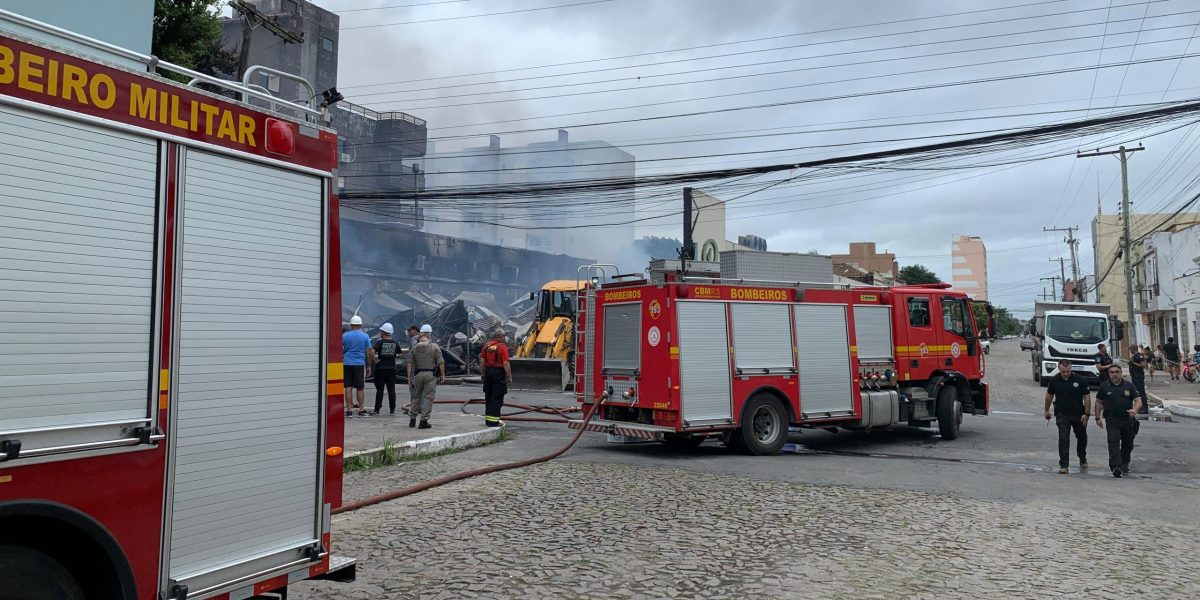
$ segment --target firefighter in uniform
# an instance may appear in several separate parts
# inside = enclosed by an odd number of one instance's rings
[[[368,365],[369,373],[373,370],[376,392],[374,410],[375,415],[381,414],[384,391],[386,390],[389,402],[390,414],[394,415],[396,410],[396,359],[399,354],[400,345],[392,336],[394,329],[391,323],[384,323],[380,328],[381,337],[368,352]]]
[[[428,421],[436,394],[437,384],[445,382],[445,364],[441,348],[431,341],[428,333],[422,333],[417,344],[409,352],[406,365],[409,385],[414,391],[409,423],[409,427],[417,427],[417,419],[420,418],[419,429],[426,429],[431,427]]]
[[[1087,424],[1091,407],[1089,386],[1085,380],[1077,374],[1072,373],[1070,359],[1060,359],[1058,363],[1059,374],[1049,380],[1044,400],[1044,416],[1046,420],[1051,420],[1051,404],[1053,400],[1053,412],[1058,430],[1058,442],[1060,474],[1068,474],[1070,442],[1070,435],[1073,429],[1077,442],[1077,454],[1081,469],[1088,469],[1086,456],[1087,438]]]
[[[1120,478],[1123,474],[1128,473],[1136,430],[1136,414],[1142,403],[1137,388],[1130,382],[1122,379],[1122,368],[1118,365],[1112,365],[1108,368],[1109,380],[1102,382],[1096,396],[1095,409],[1097,426],[1103,430],[1107,421],[1107,439],[1109,455],[1109,466],[1114,477]]]
[[[485,425],[489,427],[503,426],[500,416],[507,387],[512,381],[512,377],[508,349],[505,341],[506,333],[501,327],[493,332],[492,339],[487,342],[481,350],[480,359],[484,369],[483,378],[483,388],[486,400],[485,411]]]

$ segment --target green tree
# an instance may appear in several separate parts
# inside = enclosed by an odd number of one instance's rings
[[[899,275],[899,279],[908,284],[924,284],[941,283],[940,278],[925,266],[918,264],[913,264],[900,269]]]
[[[205,74],[229,78],[236,72],[236,57],[222,48],[223,34],[219,19],[220,0],[156,0],[152,41],[152,53],[161,60],[198,71]],[[186,76],[166,74],[175,79],[187,82]]]

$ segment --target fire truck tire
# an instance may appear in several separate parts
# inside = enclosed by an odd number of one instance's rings
[[[962,406],[958,398],[958,389],[951,384],[946,384],[938,395],[937,407],[938,425],[940,436],[945,440],[952,440],[958,437],[962,416]]]
[[[742,412],[741,426],[731,434],[731,449],[747,454],[760,456],[777,454],[787,441],[788,423],[787,413],[781,403],[773,395],[760,393],[753,396],[746,404]]]
[[[20,546],[0,545],[0,588],[0,600],[86,600],[83,590],[69,570],[49,555]]]

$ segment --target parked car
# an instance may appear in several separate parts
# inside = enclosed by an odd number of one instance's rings
[[[1037,345],[1035,341],[1031,338],[1023,338],[1020,342],[1020,348],[1023,350],[1027,350],[1031,351],[1035,349]]]
[[[980,344],[984,353],[986,354],[990,354],[990,350],[991,340],[980,340]]]

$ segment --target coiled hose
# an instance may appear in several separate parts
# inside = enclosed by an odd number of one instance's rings
[[[435,479],[345,504],[333,510],[331,514],[340,514],[360,509],[368,506],[397,499],[456,481],[492,473],[524,467],[549,461],[563,454],[575,444],[584,432],[588,423],[596,411],[604,395],[598,395],[582,416],[582,424],[571,439],[563,446],[552,453],[537,457],[470,470]],[[545,406],[538,407],[523,405],[508,405],[519,408],[518,412],[504,417],[513,420],[547,422],[564,422],[568,420],[564,413],[577,409],[561,409]],[[560,418],[520,417],[523,412],[558,412]],[[464,403],[462,409],[464,413],[467,405],[484,402],[473,398]],[[455,401],[441,401],[445,403],[458,403]]]

